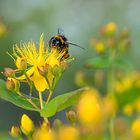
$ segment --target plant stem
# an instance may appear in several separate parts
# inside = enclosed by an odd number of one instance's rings
[[[32,136],[27,136],[27,139],[29,140],[33,140]]]
[[[110,59],[111,63],[108,69],[108,84],[107,91],[108,89],[108,94],[113,95],[114,93],[114,77],[115,79],[114,74],[114,69],[113,62],[115,58],[115,53],[116,52],[112,51],[110,53]]]
[[[43,103],[42,94],[39,90],[39,97],[41,110],[43,109]]]
[[[52,96],[53,92],[52,90],[49,90],[49,95],[47,99],[46,104],[48,104]]]
[[[27,100],[31,105],[32,103],[32,106],[36,108],[39,112],[41,111],[39,107],[30,99],[27,99]]]
[[[27,81],[30,87],[30,92],[29,93],[31,97],[32,95],[32,89],[33,87],[32,82],[28,76],[25,70],[24,73],[24,74],[27,79]]]
[[[107,90],[109,95],[114,96],[114,77],[115,79],[114,70],[114,65],[113,65],[115,57],[115,50],[110,50],[110,54],[109,55],[111,63],[108,69],[108,81],[107,85],[108,83],[107,87],[108,85]],[[110,139],[111,140],[115,140],[114,124],[115,115],[115,113],[110,119],[109,125]]]
[[[39,107],[33,102],[31,98],[28,98],[19,92],[17,94],[22,98],[26,99],[28,102],[40,112],[41,111]]]

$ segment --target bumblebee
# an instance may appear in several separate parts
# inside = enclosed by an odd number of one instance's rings
[[[49,47],[52,48],[57,49],[59,53],[60,52],[65,52],[63,56],[62,55],[62,59],[66,59],[70,56],[69,53],[69,44],[72,45],[82,48],[80,46],[73,43],[68,42],[68,39],[64,36],[63,31],[63,30],[59,28],[58,30],[58,34],[52,37],[49,41]]]

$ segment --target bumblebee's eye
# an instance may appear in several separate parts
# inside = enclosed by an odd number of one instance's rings
[[[52,45],[57,46],[61,46],[62,44],[59,40],[53,39],[52,41]]]

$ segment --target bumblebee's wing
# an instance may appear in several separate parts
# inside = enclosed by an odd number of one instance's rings
[[[58,34],[60,35],[64,35],[64,32],[62,28],[58,28]]]

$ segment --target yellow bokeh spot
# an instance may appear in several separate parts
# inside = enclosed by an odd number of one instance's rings
[[[115,32],[116,32],[117,28],[117,26],[114,22],[110,22],[105,26],[106,32],[107,34],[111,34]]]
[[[58,140],[78,140],[79,138],[79,133],[77,128],[76,127],[68,126],[69,127],[65,127],[61,128],[58,134]]]
[[[2,23],[0,23],[0,37],[4,35],[7,31],[7,30],[6,26]]]
[[[106,116],[106,117],[110,117],[114,115],[116,113],[117,109],[117,105],[115,100],[112,96],[108,96],[106,97],[105,97],[103,101],[103,105],[104,109],[103,110]]]
[[[103,42],[97,42],[95,45],[96,52],[99,53],[103,53],[105,50],[105,46]]]
[[[132,133],[135,138],[139,138],[140,140],[140,118],[138,118],[135,120],[134,121],[132,124],[131,129]]]
[[[133,113],[133,105],[132,104],[128,104],[124,106],[123,109],[123,113],[128,116],[131,116]]]
[[[25,135],[29,135],[32,131],[33,133],[34,128],[34,124],[32,120],[25,114],[23,114],[21,118],[21,129],[22,131]]]
[[[127,77],[125,78],[121,81],[117,81],[115,85],[115,89],[117,93],[122,93],[127,90],[128,90],[132,87],[133,81],[133,79]]]
[[[94,91],[90,91],[85,93],[84,93],[79,101],[77,109],[78,109],[78,113],[79,119],[81,123],[86,124],[95,123],[95,124],[100,122],[102,118],[102,113],[100,104],[95,92]]]
[[[33,138],[35,140],[54,140],[54,135],[52,131],[47,129],[40,129],[42,128],[39,129],[34,133]]]

